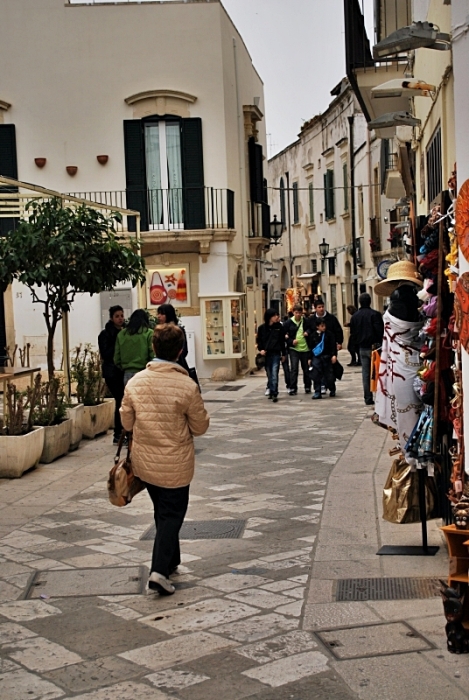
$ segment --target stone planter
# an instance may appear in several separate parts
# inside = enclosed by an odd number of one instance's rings
[[[83,438],[92,439],[98,435],[107,432],[107,430],[111,428],[114,419],[115,401],[114,399],[105,399],[103,403],[95,406],[84,406],[83,417]]]
[[[72,420],[68,419],[57,425],[44,426],[44,444],[42,453],[39,462],[47,464],[64,455],[69,451],[71,439]]]
[[[0,478],[20,478],[24,472],[38,465],[40,457],[42,453],[44,444],[44,431],[41,426],[24,435],[16,436],[0,436]]]
[[[79,444],[83,436],[83,422],[84,404],[78,404],[67,409],[67,418],[72,420],[70,452],[78,449]]]

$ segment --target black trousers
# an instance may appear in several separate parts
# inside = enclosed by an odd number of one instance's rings
[[[156,572],[166,577],[170,575],[171,571],[181,563],[179,537],[179,532],[186,514],[189,500],[189,486],[171,489],[160,487],[146,483],[147,489],[154,506],[154,514],[156,529],[151,568],[151,572]]]
[[[314,387],[315,392],[320,392],[323,384],[328,390],[332,391],[336,390],[335,378],[331,361],[331,357],[327,356],[318,356],[320,357],[313,356],[312,361],[312,371]]]
[[[119,409],[120,409],[124,393],[123,374],[121,378],[106,379],[105,382],[111,394],[115,400],[114,430],[114,438],[119,439],[122,432],[122,427]]]
[[[304,386],[305,390],[311,390],[311,379],[309,369],[308,361],[311,357],[311,351],[299,352],[293,349],[290,349],[289,354],[291,367],[290,374],[290,390],[297,391],[298,389],[298,385],[299,365],[301,364]]]

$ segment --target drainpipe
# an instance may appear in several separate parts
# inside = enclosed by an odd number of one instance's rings
[[[358,308],[358,269],[357,258],[356,235],[356,217],[355,194],[355,164],[354,141],[354,115],[348,117],[349,127],[350,155],[350,177],[351,199],[351,224],[352,246],[353,274],[353,294],[355,307]]]
[[[246,288],[247,276],[247,266],[246,245],[245,236],[248,231],[247,210],[247,193],[246,182],[245,161],[246,157],[245,148],[244,120],[242,108],[239,84],[238,62],[237,57],[237,46],[235,38],[233,38],[233,44],[234,66],[236,90],[237,111],[238,133],[239,167],[240,187],[241,201],[240,205],[241,217],[241,236],[242,246],[243,268],[244,288]]]
[[[293,284],[293,263],[292,254],[291,231],[291,217],[290,194],[290,183],[289,172],[286,172],[287,188],[287,227],[288,231],[289,251],[289,263],[290,285],[290,289]]]

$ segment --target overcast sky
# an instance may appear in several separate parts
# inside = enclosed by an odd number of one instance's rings
[[[255,66],[264,82],[268,152],[269,157],[280,151],[296,139],[303,122],[326,109],[331,100],[330,91],[345,75],[345,58],[343,0],[221,0],[245,42]],[[371,7],[372,0],[364,0],[368,23],[372,27]]]

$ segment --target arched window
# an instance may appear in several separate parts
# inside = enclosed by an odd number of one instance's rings
[[[281,221],[283,222],[284,228],[286,225],[286,217],[285,194],[285,186],[283,176],[280,180],[280,215]]]

